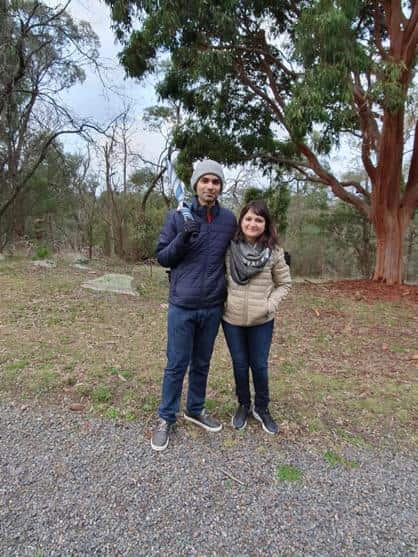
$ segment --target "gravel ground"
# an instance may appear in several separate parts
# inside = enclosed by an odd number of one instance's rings
[[[253,425],[244,435],[227,430],[219,434],[201,432],[181,421],[167,451],[157,454],[150,449],[148,428],[138,423],[120,424],[52,409],[24,408],[2,401],[0,408],[0,556],[112,555],[135,556],[283,555],[332,556],[416,555],[418,551],[416,526],[417,462],[408,453],[349,448],[345,456],[358,462],[358,468],[332,467],[323,459],[324,448],[306,448],[303,443],[273,442]],[[303,472],[301,480],[291,482],[277,480],[277,467],[283,464],[293,465]],[[225,436],[232,436],[233,442],[225,443]]]

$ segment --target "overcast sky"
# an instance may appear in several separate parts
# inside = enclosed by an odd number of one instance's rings
[[[123,108],[124,102],[132,105],[131,117],[136,118],[138,129],[137,139],[135,147],[141,150],[145,156],[156,158],[162,143],[158,135],[144,130],[141,122],[142,112],[145,108],[157,103],[152,84],[148,82],[140,83],[136,80],[126,78],[123,68],[119,65],[117,55],[122,47],[116,41],[111,26],[110,10],[104,3],[97,0],[72,0],[68,10],[75,19],[87,21],[98,36],[101,44],[100,53],[100,62],[110,69],[101,73],[107,86],[103,86],[100,78],[92,68],[85,68],[87,78],[83,84],[72,87],[63,97],[65,101],[78,116],[93,119],[104,125],[112,120]],[[67,145],[70,149],[74,144],[70,143],[75,140],[69,137]],[[57,5],[57,2],[49,1],[49,5]]]

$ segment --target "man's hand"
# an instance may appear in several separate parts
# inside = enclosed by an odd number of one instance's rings
[[[192,237],[197,237],[200,231],[200,223],[195,220],[187,219],[186,219],[184,223],[184,226],[182,234],[184,242],[188,242]]]

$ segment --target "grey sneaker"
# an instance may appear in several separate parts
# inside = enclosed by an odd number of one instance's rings
[[[153,433],[151,441],[151,448],[157,451],[162,451],[166,449],[169,443],[169,435],[173,425],[165,420],[164,419],[160,419],[158,424]]]
[[[249,406],[245,405],[239,405],[232,419],[232,426],[236,429],[244,429],[247,423],[247,419],[249,412]]]
[[[201,414],[197,415],[193,415],[184,410],[184,418],[188,421],[192,422],[206,430],[212,432],[219,432],[222,428],[222,424],[214,418],[207,414],[204,409]]]
[[[279,429],[276,423],[270,414],[268,408],[263,410],[253,408],[252,413],[255,419],[261,422],[264,431],[270,434],[276,434]]]

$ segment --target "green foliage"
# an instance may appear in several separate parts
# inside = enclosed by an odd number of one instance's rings
[[[243,200],[244,204],[248,203],[253,200],[262,199],[266,202],[270,213],[280,235],[284,235],[286,231],[288,223],[287,220],[287,212],[290,201],[290,193],[287,185],[278,183],[276,186],[271,185],[270,187],[265,190],[253,187],[250,187],[245,190]]]
[[[148,167],[142,167],[144,168],[137,169],[131,176],[129,180],[132,188],[133,189],[142,193],[144,193],[151,185],[155,176],[153,170]]]
[[[150,129],[156,131],[160,131],[161,127],[165,124],[170,126],[174,126],[177,121],[177,116],[175,111],[170,107],[157,105],[146,108],[143,115],[143,121],[148,125]]]
[[[288,187],[285,183],[278,186],[271,186],[267,189],[265,194],[267,203],[273,219],[275,221],[279,235],[284,235],[288,226],[287,213],[290,202],[290,192]]]
[[[276,187],[271,186],[264,190],[251,186],[244,191],[243,204],[255,199],[265,199],[285,247],[292,255],[292,274],[305,276],[369,277],[374,263],[374,252],[375,240],[370,222],[363,216],[348,205],[328,198],[326,189],[318,187],[306,186],[297,193],[293,193],[284,185]],[[413,266],[414,252],[410,246],[411,267]]]
[[[114,420],[118,419],[120,416],[120,412],[118,408],[111,406],[113,407],[110,407],[106,410],[105,415],[108,418]]]
[[[277,467],[277,479],[280,481],[299,481],[302,477],[302,471],[295,467],[290,465],[281,465]]]
[[[148,259],[154,257],[157,238],[167,213],[167,206],[161,194],[154,191],[149,195],[145,210],[143,210],[142,203],[146,188],[144,185],[138,187],[141,193],[129,193],[125,195],[121,194],[118,201],[122,205],[125,216],[125,231],[126,235],[125,256],[127,259],[135,261]],[[152,179],[150,175],[145,174],[145,178],[149,180]],[[131,181],[134,182],[138,176],[138,172]]]
[[[215,410],[218,404],[217,401],[209,398],[206,398],[205,402],[205,406],[206,410],[211,411]]]
[[[244,191],[243,203],[246,204],[259,199],[264,199],[264,192],[262,189],[254,187],[249,187]]]
[[[324,460],[332,467],[343,466],[346,468],[352,468],[350,469],[358,468],[359,465],[356,461],[347,459],[336,452],[332,450],[329,450],[324,453]]]
[[[50,252],[49,251],[48,247],[43,245],[41,245],[37,247],[36,252],[36,258],[39,259],[46,259],[49,255]]]
[[[233,163],[250,159],[269,164],[265,156],[279,152],[285,157],[299,158],[297,142],[306,140],[319,129],[321,138],[313,143],[318,153],[328,153],[333,143],[338,141],[341,130],[358,129],[358,118],[353,105],[353,73],[375,76],[370,97],[376,102],[391,107],[404,101],[400,94],[401,67],[392,62],[384,67],[375,62],[376,51],[370,50],[365,39],[373,35],[374,20],[364,2],[331,2],[324,0],[313,2],[259,2],[227,1],[216,3],[195,2],[192,6],[179,2],[162,1],[158,3],[106,0],[113,10],[113,18],[125,44],[121,59],[129,75],[140,78],[161,68],[156,65],[161,54],[170,53],[157,89],[162,98],[180,101],[190,116],[176,137],[177,147],[187,150],[191,159],[214,153],[219,142],[222,161]],[[141,10],[140,27],[130,33],[134,4]],[[285,30],[291,42],[287,49],[279,50],[275,41]],[[273,90],[282,98],[277,102],[282,114],[267,100],[268,92]],[[289,138],[280,141],[276,140],[278,127],[289,132]],[[289,69],[288,59],[298,66],[298,74]]]
[[[100,403],[105,403],[110,401],[112,397],[111,391],[110,391],[109,387],[108,387],[104,385],[99,385],[93,389],[90,395],[93,402]]]
[[[65,153],[63,146],[56,140],[47,153],[45,158],[35,171],[28,183],[28,189],[20,199],[18,207],[13,214],[6,214],[3,221],[6,229],[15,228],[21,236],[25,235],[34,242],[37,258],[44,258],[61,246],[70,241],[77,245],[79,237],[82,244],[87,246],[90,242],[94,242],[96,222],[95,206],[96,202],[95,191],[97,185],[89,176],[82,178],[84,160],[79,156]],[[36,142],[37,135],[31,141]]]
[[[146,259],[154,257],[156,244],[159,232],[162,226],[167,211],[166,207],[161,206],[159,207],[149,207],[147,214],[139,215],[134,233],[134,241],[136,242],[138,259]]]
[[[326,229],[332,236],[334,245],[339,253],[338,254],[342,259],[351,253],[356,261],[357,266],[362,276],[369,277],[371,274],[374,262],[375,241],[372,230],[371,224],[367,218],[353,209],[352,207],[338,200],[334,205],[324,221],[324,225]]]
[[[58,249],[69,246],[77,249],[90,248],[92,252],[104,253],[106,245],[108,228],[108,205],[106,194],[96,195],[98,184],[94,175],[83,175],[85,162],[81,157],[65,153],[61,144],[55,141],[54,148],[49,151],[45,159],[30,180],[30,188],[13,215],[14,221],[19,224],[20,233],[30,239],[35,248],[36,258],[45,258]],[[167,211],[167,205],[161,193],[154,191],[148,196],[145,211],[142,206],[144,197],[156,175],[148,168],[143,168],[136,171],[130,178],[127,192],[117,192],[114,197],[118,214],[122,216],[124,249],[123,257],[128,260],[136,261],[154,257],[155,245]]]
[[[392,61],[386,61],[382,64],[379,64],[375,69],[376,74],[380,75],[380,79],[376,81],[370,93],[373,100],[386,108],[391,112],[395,112],[402,109],[405,104],[406,98],[402,85],[402,73],[404,69],[401,63],[396,63]]]
[[[351,207],[339,201],[335,202],[329,201],[325,188],[307,187],[291,196],[288,214],[289,224],[286,237],[286,248],[292,255],[292,272],[298,275],[307,276],[364,277],[369,277],[374,261],[374,237],[371,226],[367,219]]]

